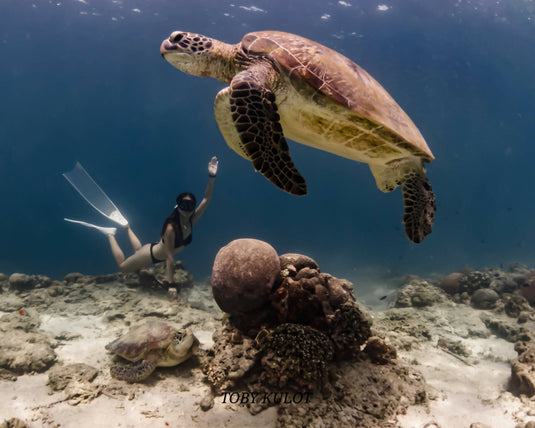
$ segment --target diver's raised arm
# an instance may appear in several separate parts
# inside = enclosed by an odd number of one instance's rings
[[[213,190],[216,176],[218,168],[218,160],[214,155],[208,165],[209,178],[204,197],[196,209],[192,219],[192,224],[195,224],[202,215],[206,209],[212,198]]]

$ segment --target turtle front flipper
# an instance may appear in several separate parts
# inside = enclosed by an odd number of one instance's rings
[[[436,209],[435,195],[428,179],[423,172],[413,170],[405,174],[402,181],[402,192],[404,204],[404,210],[403,221],[408,239],[415,243],[420,243],[425,237],[431,233]]]
[[[252,162],[256,170],[260,172],[270,181],[278,187],[287,192],[294,195],[305,195],[307,191],[306,182],[300,174],[294,164],[289,153],[289,148],[283,133],[275,101],[275,95],[268,86],[270,72],[265,65],[258,65],[245,70],[237,74],[232,80],[228,92],[219,93],[217,98],[224,97],[228,94],[230,110],[230,115],[236,131],[229,131],[227,126],[221,126],[221,107],[216,100],[216,116],[222,132],[229,146]],[[228,119],[223,121],[223,125],[228,124]],[[234,141],[237,135],[240,141]]]
[[[151,359],[145,359],[133,364],[126,366],[112,366],[110,369],[110,373],[112,377],[121,380],[125,381],[130,383],[139,382],[147,378],[155,369],[157,365],[156,361]]]

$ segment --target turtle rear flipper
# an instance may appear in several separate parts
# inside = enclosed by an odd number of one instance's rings
[[[110,373],[112,377],[121,380],[132,383],[141,381],[147,378],[155,369],[157,365],[156,361],[150,359],[146,359],[138,362],[134,364],[126,366],[112,366],[110,369]]]
[[[303,195],[307,193],[306,181],[300,174],[294,164],[289,153],[289,148],[283,133],[275,101],[275,94],[268,88],[269,72],[266,65],[258,65],[240,72],[231,81],[229,94],[230,112],[239,140],[237,149],[228,140],[226,135],[227,142],[234,150],[251,161],[257,171],[261,172],[266,178],[278,187],[287,192],[294,195]]]
[[[402,184],[402,192],[404,204],[404,210],[403,221],[408,239],[415,243],[420,243],[425,237],[431,233],[436,209],[435,195],[428,179],[424,173],[412,170],[405,175]]]

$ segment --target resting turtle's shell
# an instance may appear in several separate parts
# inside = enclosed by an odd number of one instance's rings
[[[145,379],[158,366],[168,367],[177,365],[188,359],[193,353],[198,345],[198,341],[190,329],[177,329],[161,321],[151,321],[142,325],[132,328],[123,336],[106,345],[106,349],[132,362],[136,362],[139,364],[128,366],[115,366],[110,369],[113,377],[131,382],[135,382]]]
[[[339,53],[320,44],[294,34],[272,31],[247,33],[239,44],[230,45],[193,33],[175,32],[162,43],[160,50],[164,58],[180,70],[199,76],[209,76],[230,84],[216,96],[215,114],[220,129],[228,145],[239,154],[253,163],[254,167],[275,185],[292,194],[302,195],[307,193],[306,183],[293,164],[285,137],[306,145],[357,161],[368,163],[380,191],[389,192],[402,185],[405,208],[404,221],[408,238],[418,243],[431,232],[436,208],[434,195],[422,163],[432,161],[434,157],[422,136],[412,121],[380,84],[358,65]]]

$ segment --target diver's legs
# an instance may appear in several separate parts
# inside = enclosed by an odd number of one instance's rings
[[[123,262],[125,261],[125,257],[124,254],[118,244],[114,235],[108,233],[108,237],[112,253],[115,260],[118,266],[120,267]]]
[[[131,256],[118,265],[121,272],[131,272],[136,271],[143,268],[152,262],[150,251],[150,244],[146,244],[143,246]]]
[[[126,227],[129,239],[133,249],[136,252],[141,249],[142,245],[140,241],[129,226],[127,225]]]
[[[129,228],[129,235],[131,239],[132,246],[139,243],[139,247],[134,254],[126,259],[116,240],[114,235],[109,234],[108,237],[113,256],[121,272],[132,272],[141,269],[152,262],[152,258],[150,252],[150,243],[142,246],[133,232],[132,233]]]

